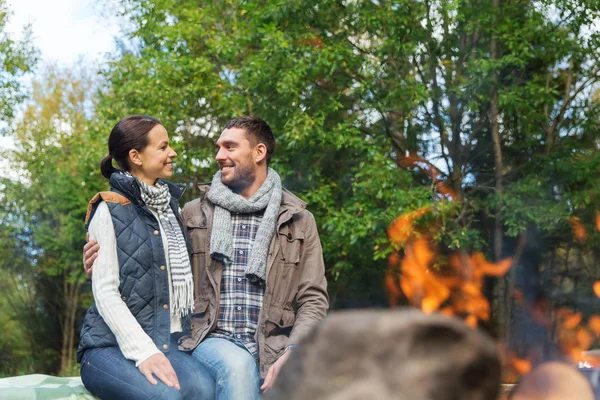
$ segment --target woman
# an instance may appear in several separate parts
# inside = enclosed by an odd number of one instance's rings
[[[108,141],[109,153],[101,162],[101,173],[110,180],[111,191],[98,193],[90,202],[86,223],[90,236],[100,244],[100,250],[93,269],[92,287],[95,301],[85,316],[77,358],[81,365],[81,378],[87,389],[98,397],[108,399],[197,399],[214,397],[214,383],[205,379],[211,374],[201,373],[203,367],[189,355],[179,351],[171,334],[182,331],[181,320],[193,311],[193,282],[183,227],[178,213],[178,198],[183,194],[184,188],[163,180],[171,176],[176,153],[170,146],[167,132],[158,119],[146,116],[135,115],[122,119],[112,130]],[[113,159],[119,168],[112,166]]]

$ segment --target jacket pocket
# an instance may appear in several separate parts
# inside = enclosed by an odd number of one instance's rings
[[[193,217],[186,218],[185,222],[190,241],[191,240],[192,254],[206,253],[207,234],[207,223],[205,217],[201,215],[191,216]]]
[[[287,310],[277,307],[272,306],[269,311],[265,326],[265,344],[269,360],[275,360],[280,356],[286,346],[295,321],[295,315],[293,311]]]
[[[194,310],[191,316],[191,332],[188,331],[177,341],[184,351],[192,351],[201,341],[210,327],[211,324],[209,308],[209,300],[202,298],[196,298],[194,305]]]
[[[197,335],[200,331],[204,331],[209,328],[211,323],[210,318],[210,314],[208,310],[209,301],[205,299],[196,299],[194,303],[194,311],[192,315],[192,330],[194,335]]]
[[[290,266],[297,266],[299,262],[304,241],[305,236],[303,231],[285,226],[279,232],[279,236],[282,253],[285,265]]]
[[[265,337],[269,338],[267,337],[282,335],[289,336],[293,327],[295,320],[295,314],[293,311],[287,310],[277,307],[272,306],[269,311],[265,325]]]
[[[203,215],[197,215],[186,218],[185,221],[187,230],[191,244],[191,255],[190,260],[192,264],[192,272],[194,276],[194,290],[196,296],[208,293],[209,283],[206,274],[207,261],[206,256],[208,237],[208,232],[206,220]]]
[[[208,307],[209,301],[205,299],[196,299],[194,302],[194,310],[193,314],[192,314],[194,318],[203,318],[206,313],[206,311]]]

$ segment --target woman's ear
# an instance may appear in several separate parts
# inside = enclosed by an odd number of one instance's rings
[[[262,162],[264,160],[266,160],[267,152],[266,144],[260,143],[255,146],[255,162],[258,164]]]
[[[140,155],[139,151],[135,149],[131,149],[129,152],[129,160],[131,165],[141,166],[142,164],[141,156]]]

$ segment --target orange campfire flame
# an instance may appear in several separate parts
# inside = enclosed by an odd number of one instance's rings
[[[395,219],[388,228],[388,236],[393,243],[402,244],[411,237],[415,233],[414,224],[416,221],[426,214],[432,212],[432,206],[425,206],[413,211],[403,214]]]
[[[597,297],[600,297],[600,281],[596,281],[593,285],[593,290],[594,292]]]
[[[507,349],[502,343],[498,343],[497,345],[499,353],[502,355],[504,359],[503,364],[505,365],[505,369],[503,373],[504,377],[504,381],[507,383],[512,383],[517,382],[520,376],[528,374],[531,370],[533,366],[533,364],[530,360],[518,357],[517,355]]]
[[[571,225],[572,232],[575,239],[580,242],[584,242],[588,238],[588,234],[587,231],[579,218],[574,216],[569,217],[569,221]]]
[[[520,375],[524,375],[528,373],[531,369],[532,366],[530,361],[522,359],[516,358],[516,357],[511,360],[511,364],[513,365],[515,369]]]
[[[512,354],[513,353],[508,353],[508,359],[509,363],[514,369],[516,373],[520,375],[524,375],[530,372],[532,365],[531,361],[524,359],[519,358]]]
[[[596,335],[600,335],[600,316],[594,315],[589,318],[588,322],[588,326],[591,331]]]
[[[416,228],[416,224],[423,216],[434,213],[434,208],[431,204],[403,214],[393,221],[388,228],[388,237],[396,249],[403,247],[403,258],[397,250],[393,252],[388,260],[389,268],[385,282],[391,306],[395,306],[403,294],[412,304],[417,306],[427,313],[438,311],[446,315],[463,318],[468,325],[476,327],[480,321],[488,321],[491,313],[489,303],[482,293],[483,280],[485,276],[504,276],[512,264],[512,259],[506,259],[496,263],[489,263],[481,252],[470,255],[460,253],[452,254],[447,259],[437,255],[431,247],[431,234],[421,233]],[[437,192],[446,200],[455,201],[459,199],[458,194],[447,186],[442,179],[443,174],[433,165],[414,153],[399,156],[398,164],[403,167],[417,168],[432,179]]]
[[[586,362],[592,366],[600,366],[600,359],[586,352],[597,339],[600,332],[600,317],[596,316],[590,317],[587,322],[583,322],[583,318],[581,313],[573,311],[565,307],[561,307],[556,313],[557,336],[561,352],[566,355],[574,362]]]
[[[412,304],[417,306],[427,313],[438,311],[450,316],[462,317],[469,326],[476,327],[480,321],[488,321],[490,317],[490,306],[482,291],[484,276],[502,276],[507,272],[512,263],[512,259],[505,259],[498,263],[489,263],[481,253],[476,253],[472,255],[453,254],[449,257],[447,265],[440,265],[442,259],[436,256],[425,237],[409,238],[405,241],[404,252],[404,257],[401,261],[395,252],[390,259],[390,269],[386,278],[386,285],[391,304],[396,305],[402,293]],[[399,264],[399,271],[393,268]]]
[[[511,257],[495,263],[489,262],[482,253],[467,254],[463,252],[442,255],[435,251],[435,222],[426,229],[418,227],[419,220],[428,215],[435,217],[435,205],[428,205],[400,215],[388,227],[388,236],[395,249],[388,259],[389,268],[384,281],[391,306],[395,307],[404,296],[411,304],[420,308],[427,313],[438,312],[448,316],[461,318],[474,329],[481,322],[490,320],[491,308],[489,302],[482,293],[483,283],[486,276],[503,277],[514,263]],[[559,344],[560,351],[576,362],[585,362],[592,366],[600,367],[600,358],[586,352],[600,337],[600,316],[591,316],[586,320],[582,314],[564,307],[557,310],[553,309],[549,299],[540,298],[529,304],[519,289],[513,291],[515,301],[530,315],[534,322],[554,333]],[[459,201],[459,194],[447,186],[442,173],[434,166],[414,153],[398,156],[398,166],[418,169],[429,176],[438,195],[437,201]],[[527,355],[527,359],[521,358],[499,345],[507,365],[506,380],[514,382],[519,376],[529,373],[534,362],[541,362],[539,349],[534,349]],[[571,216],[569,221],[574,239],[584,243],[591,236],[579,217]],[[600,298],[600,280],[593,284],[593,292]],[[600,211],[595,216],[595,227],[600,231]]]
[[[596,367],[600,366],[600,358],[594,355],[587,353],[587,351],[600,337],[600,316],[593,315],[585,321],[581,313],[572,310],[566,307],[562,307],[555,312],[556,320],[554,323],[556,327],[558,343],[563,354],[567,355],[573,362],[584,362],[591,366]],[[578,217],[572,216],[569,219],[574,239],[580,242],[585,242],[589,237],[588,231]],[[600,298],[600,281],[595,281],[592,286],[593,291],[596,296]],[[596,228],[600,231],[600,212],[597,211],[595,221]]]
[[[600,316],[592,316],[585,322],[582,313],[574,311],[567,307],[562,307],[556,310],[552,309],[547,301],[538,301],[532,305],[528,305],[520,291],[515,290],[515,299],[533,318],[538,324],[547,328],[555,332],[556,337],[560,352],[566,356],[574,363],[585,362],[589,365],[595,367],[600,366],[600,358],[586,352],[597,339],[600,335]],[[536,358],[534,354],[530,354],[531,357]]]
[[[399,261],[400,270],[396,271],[392,268],[399,265],[397,252],[390,260],[391,269],[386,278],[386,285],[391,304],[396,305],[402,292],[413,305],[419,306],[426,313],[438,311],[450,316],[462,317],[469,326],[476,327],[480,321],[488,321],[490,317],[490,306],[482,291],[484,276],[501,276],[505,274],[512,264],[512,259],[506,259],[496,263],[489,263],[481,253],[471,255],[455,254],[451,255],[446,266],[439,266],[440,260],[432,250],[427,240],[422,237],[409,239],[405,244],[404,251],[404,258]]]

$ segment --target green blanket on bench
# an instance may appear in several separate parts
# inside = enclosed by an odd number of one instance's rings
[[[86,390],[79,377],[66,378],[35,374],[0,379],[0,399],[23,400],[72,400],[79,399],[92,400],[96,399],[91,393]]]

